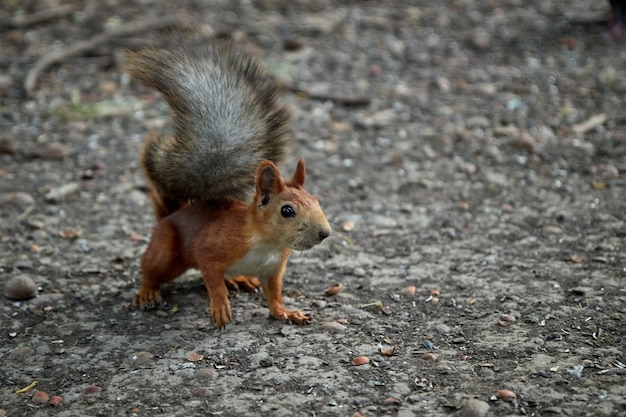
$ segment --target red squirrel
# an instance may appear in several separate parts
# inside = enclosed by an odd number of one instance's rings
[[[218,328],[224,328],[232,317],[227,285],[252,290],[261,286],[271,317],[299,324],[309,324],[311,317],[299,310],[287,310],[282,303],[282,279],[291,250],[307,250],[320,243],[331,234],[331,227],[317,199],[304,189],[306,173],[304,160],[300,158],[292,178],[284,182],[275,164],[282,160],[287,144],[289,112],[277,102],[277,86],[252,57],[228,44],[193,39],[187,36],[161,48],[148,48],[128,53],[123,67],[131,77],[160,92],[171,108],[173,123],[173,136],[150,135],[145,141],[141,160],[148,182],[157,222],[149,244],[141,259],[142,285],[132,301],[141,308],[152,308],[162,301],[160,285],[176,278],[192,267],[201,271],[210,299],[210,313]]]

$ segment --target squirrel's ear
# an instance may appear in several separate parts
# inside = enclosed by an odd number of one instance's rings
[[[306,176],[306,170],[305,163],[303,158],[300,158],[297,164],[297,166],[294,174],[292,179],[292,183],[301,187],[303,187]]]
[[[266,204],[265,201],[269,199],[269,194],[278,193],[282,191],[283,187],[279,171],[273,163],[269,161],[264,161],[258,167],[256,179],[257,193],[263,197],[262,201]]]

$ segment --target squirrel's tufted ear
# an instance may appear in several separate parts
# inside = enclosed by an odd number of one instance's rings
[[[304,186],[304,182],[306,177],[306,170],[305,163],[303,158],[300,158],[297,165],[296,169],[291,182],[295,185],[302,187]]]
[[[256,180],[257,192],[261,196],[269,198],[270,194],[282,192],[283,188],[283,184],[278,170],[274,164],[270,161],[262,161],[257,170]],[[267,200],[263,197],[263,201]]]

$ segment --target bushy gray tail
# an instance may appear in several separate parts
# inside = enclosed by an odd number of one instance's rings
[[[285,107],[278,104],[276,83],[267,76],[255,60],[230,45],[214,42],[181,41],[163,49],[149,48],[129,53],[123,67],[131,77],[160,92],[171,108],[174,128],[173,137],[152,136],[146,140],[142,160],[147,176],[164,196],[181,200],[201,200],[244,199],[254,187],[254,175],[261,160],[281,161],[287,149],[289,112]]]

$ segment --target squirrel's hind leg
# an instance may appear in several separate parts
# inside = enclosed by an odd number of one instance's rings
[[[178,252],[181,245],[177,231],[168,221],[162,221],[157,226],[154,231],[151,241],[141,259],[142,282],[140,289],[134,297],[133,304],[137,305],[142,309],[151,309],[163,301],[159,289],[162,283],[164,283],[172,280],[183,274],[189,267],[184,261],[184,257]]]
[[[149,195],[152,202],[155,215],[157,222],[161,220],[177,211],[186,205],[185,203],[177,199],[165,196],[161,194],[155,185],[149,183]]]

